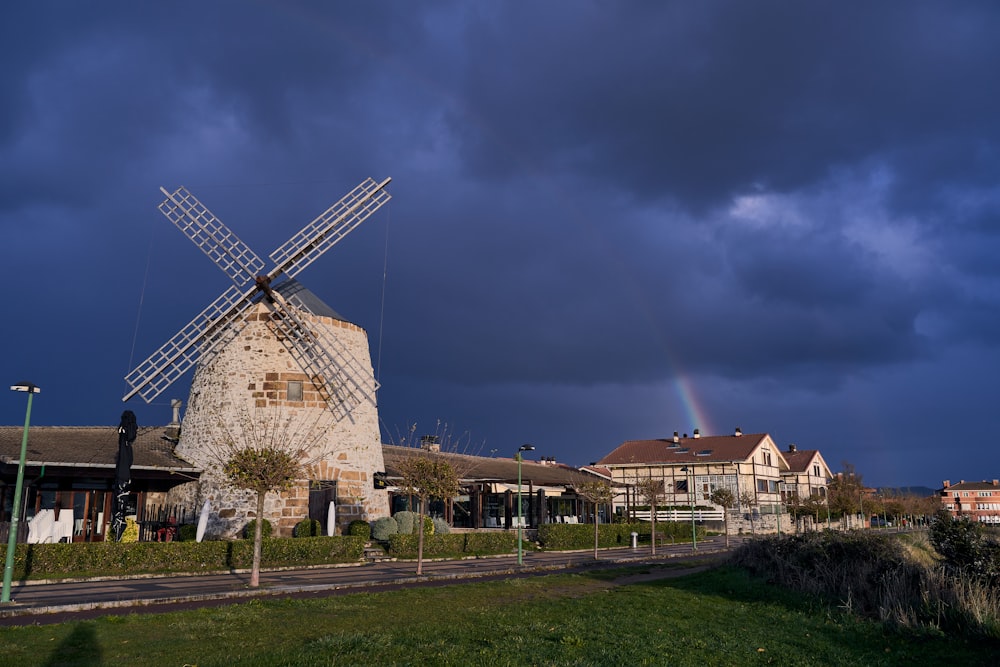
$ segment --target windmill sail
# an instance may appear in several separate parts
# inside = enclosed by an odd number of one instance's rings
[[[319,380],[331,409],[338,419],[349,417],[352,409],[378,388],[377,381],[328,332],[316,331],[308,321],[310,312],[295,313],[297,304],[288,305],[274,292],[287,283],[392,198],[385,188],[392,180],[387,178],[380,183],[368,178],[268,256],[275,265],[266,275],[260,274],[265,262],[183,186],[172,193],[160,188],[166,198],[159,207],[160,211],[209,257],[232,280],[233,285],[172,338],[126,376],[128,388],[124,402],[138,393],[148,404],[196,363],[208,360],[244,328],[248,311],[263,301],[271,308],[273,327],[280,332],[292,356],[307,374]]]

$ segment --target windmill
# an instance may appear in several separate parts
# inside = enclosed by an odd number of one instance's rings
[[[291,280],[387,202],[392,196],[384,189],[391,179],[378,183],[368,178],[269,255],[275,266],[263,275],[264,262],[183,186],[172,193],[160,188],[166,197],[158,209],[206,254],[234,283],[187,325],[124,378],[129,388],[123,402],[137,395],[150,403],[201,358],[210,356],[224,343],[235,338],[246,324],[245,313],[257,303],[264,303],[272,311],[271,324],[280,331],[289,351],[307,373],[324,385],[324,395],[331,410],[339,419],[348,417],[355,406],[378,389],[377,382],[360,368],[357,360],[332,337],[309,325],[305,316],[314,315],[300,297],[283,297],[276,281]]]
[[[273,267],[265,273],[265,262],[183,186],[172,192],[160,188],[165,197],[158,210],[214,262],[234,283],[189,323],[125,377],[128,389],[123,402],[137,395],[149,403],[196,365],[187,411],[176,451],[180,456],[207,469],[209,460],[203,447],[218,437],[219,420],[236,421],[238,405],[294,405],[294,414],[321,413],[329,442],[340,449],[323,464],[313,481],[336,485],[338,497],[367,498],[364,505],[357,501],[359,515],[388,513],[387,498],[374,495],[371,473],[383,469],[375,393],[378,388],[371,365],[366,333],[359,327],[345,321],[298,283],[295,277],[392,198],[385,189],[391,178],[380,183],[368,178],[269,255]],[[179,487],[172,501],[197,506],[209,498],[220,513],[242,516],[240,501],[203,475],[196,490]],[[306,399],[292,404],[291,391],[282,394],[274,387],[293,376],[308,387]],[[281,500],[309,507],[308,491],[304,496]],[[232,533],[239,526],[226,524],[220,532],[210,525],[210,532]],[[344,511],[342,519],[361,518]],[[277,512],[284,517],[295,512]]]

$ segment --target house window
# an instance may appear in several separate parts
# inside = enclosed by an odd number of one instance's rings
[[[303,381],[287,381],[287,400],[291,402],[299,402],[303,401]]]
[[[813,475],[817,477],[821,476],[820,467],[818,464],[813,466]]]

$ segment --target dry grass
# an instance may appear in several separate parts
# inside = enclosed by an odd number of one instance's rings
[[[946,574],[925,538],[908,537],[901,541],[897,535],[824,532],[801,535],[762,538],[746,543],[734,553],[732,563],[784,587],[827,599],[846,611],[893,626],[922,629],[974,637],[1000,638],[1000,589],[983,579]]]

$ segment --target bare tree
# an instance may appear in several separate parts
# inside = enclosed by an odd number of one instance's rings
[[[724,487],[720,487],[713,490],[710,496],[710,500],[715,504],[723,507],[725,539],[725,544],[727,548],[730,546],[728,525],[729,510],[736,504],[736,497],[731,489]]]
[[[594,559],[598,560],[599,530],[599,506],[610,504],[613,500],[615,492],[611,484],[603,480],[596,480],[582,483],[576,487],[577,493],[586,500],[594,504]]]
[[[416,574],[422,574],[424,535],[424,522],[430,500],[448,500],[458,495],[460,489],[458,476],[453,466],[441,457],[434,457],[424,454],[408,458],[399,465],[400,481],[398,487],[403,494],[417,497],[419,501],[418,522],[418,557]]]
[[[209,448],[213,459],[223,478],[231,487],[256,493],[256,518],[253,542],[253,554],[250,587],[259,587],[265,499],[267,493],[286,491],[294,485],[295,480],[302,478],[306,469],[324,453],[317,447],[323,434],[315,421],[296,420],[293,416],[276,409],[257,408],[252,415],[247,411],[240,412],[236,425],[220,420],[222,440]]]
[[[644,500],[650,504],[651,538],[651,554],[656,555],[656,523],[657,507],[665,492],[665,486],[662,479],[655,479],[651,477],[637,481],[635,488],[638,493]]]

